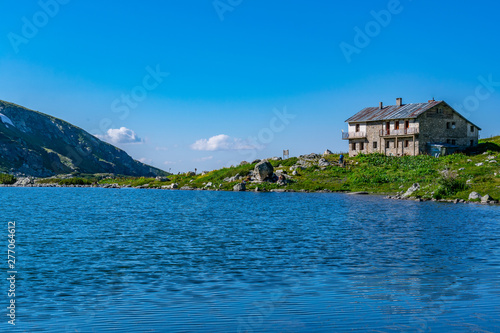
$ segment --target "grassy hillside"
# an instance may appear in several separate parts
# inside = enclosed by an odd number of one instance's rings
[[[366,191],[371,193],[392,194],[403,192],[414,183],[420,183],[421,189],[413,194],[426,199],[468,199],[469,193],[475,191],[482,195],[489,194],[493,199],[500,200],[500,167],[498,162],[500,153],[500,136],[481,140],[479,145],[472,151],[437,158],[425,155],[415,156],[393,157],[379,154],[361,155],[352,158],[346,157],[346,168],[337,165],[338,155],[323,156],[333,165],[321,168],[317,165],[317,161],[303,170],[297,170],[298,174],[291,177],[291,183],[285,186],[280,186],[275,183],[247,183],[247,190],[254,190],[257,186],[261,190],[282,189],[298,191],[302,190],[311,191],[327,190],[332,191]],[[152,178],[123,178],[103,180],[99,183],[116,183],[120,185],[159,187],[176,183],[179,187],[186,186],[194,188],[202,188],[211,183],[210,189],[232,190],[233,186],[243,180],[227,182],[223,178],[232,177],[238,174],[244,179],[256,164],[248,164],[240,166],[215,170],[203,175],[171,175],[168,181],[160,182]],[[276,170],[282,170],[288,174],[292,174],[291,167],[297,164],[299,158],[294,157],[286,160],[269,161]]]

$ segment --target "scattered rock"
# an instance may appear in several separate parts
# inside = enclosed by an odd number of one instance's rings
[[[191,171],[189,171],[184,174],[187,176],[195,176],[195,173]]]
[[[271,160],[278,161],[282,160],[282,158],[280,157],[274,157],[272,158],[271,159]]]
[[[470,200],[481,199],[481,195],[478,193],[473,191],[473,192],[470,193],[468,199]]]
[[[298,174],[298,173],[295,169],[292,173],[293,176],[297,176]]]
[[[246,187],[245,183],[240,183],[233,186],[233,191],[245,191],[246,189]]]
[[[195,189],[189,186],[185,185],[186,186],[181,187],[180,190],[192,190]]]
[[[321,158],[318,163],[318,166],[323,167],[329,166],[331,165],[328,161],[323,158]]]
[[[472,160],[471,159],[467,159],[467,162],[472,162]]]
[[[481,162],[479,163],[474,164],[477,166],[482,166],[485,164]]]
[[[495,160],[490,160],[489,163],[497,163],[497,161]]]
[[[410,196],[416,191],[420,189],[420,187],[419,183],[414,183],[402,196],[402,198],[406,198]]]
[[[490,155],[486,158],[489,160],[493,159],[496,157],[494,155]]]
[[[256,180],[260,181],[264,181],[269,179],[273,177],[273,173],[274,169],[272,165],[268,162],[266,161],[264,162],[260,162],[255,166],[254,171],[254,176]]]
[[[485,195],[481,197],[481,203],[488,203],[493,200],[492,199],[488,194],[487,194],[485,194]]]
[[[18,178],[16,182],[13,185],[13,186],[17,186],[21,187],[22,186],[26,186],[34,184],[34,179],[31,177],[27,177],[23,178]]]
[[[465,170],[465,168],[461,167],[463,168],[460,168],[457,170],[461,171]]]
[[[158,176],[154,179],[157,181],[162,182],[166,182],[171,180],[166,177],[160,176]]]
[[[323,156],[332,155],[333,154],[328,148],[323,154]]]
[[[299,156],[299,159],[308,160],[316,160],[320,158],[321,156],[317,154],[313,153],[307,155],[303,155]]]
[[[239,165],[241,166],[250,164],[246,161],[241,161],[243,162],[239,162],[241,163]]]
[[[258,187],[257,187],[253,190],[256,192],[260,192],[262,190]]]
[[[261,162],[261,160],[259,159],[254,159],[256,160],[252,161],[252,164],[255,164]]]
[[[227,177],[223,179],[223,181],[228,182],[233,182],[239,180],[241,178],[239,173],[238,173],[232,177]]]
[[[204,187],[206,188],[214,186],[213,185],[213,183],[212,182],[208,182]]]

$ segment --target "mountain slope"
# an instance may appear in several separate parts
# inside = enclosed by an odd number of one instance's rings
[[[166,172],[134,160],[124,151],[100,140],[87,132],[69,123],[46,114],[31,110],[18,105],[0,100],[0,171],[15,174],[20,174],[38,177],[45,177],[57,174],[74,172],[87,173],[111,173],[132,176],[153,176],[166,174]]]

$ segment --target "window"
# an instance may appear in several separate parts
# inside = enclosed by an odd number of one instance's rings
[[[405,122],[405,129],[408,129],[409,127],[409,122],[407,119]]]
[[[474,144],[474,140],[470,140],[470,146],[472,147]]]
[[[442,108],[438,108],[437,113],[439,114],[443,114],[443,109]]]
[[[364,150],[364,143],[362,142],[360,142],[360,150]]]
[[[395,129],[398,130],[399,130],[399,121],[395,121]]]
[[[447,122],[446,125],[446,129],[450,129],[451,125],[450,127],[450,122]]]
[[[390,141],[386,141],[386,148],[390,148]]]
[[[373,143],[373,149],[377,149],[377,143],[375,140]]]
[[[451,140],[449,139],[447,139],[447,144],[451,144]]]
[[[451,123],[451,128],[454,129],[456,128],[456,123],[454,122]]]
[[[409,140],[405,140],[404,143],[404,147],[407,148],[409,147]]]
[[[473,132],[474,132],[474,126],[471,125],[470,127],[470,131]]]
[[[454,139],[452,139],[452,145],[456,145],[456,140]]]
[[[356,143],[352,143],[351,146],[351,150],[356,150]]]
[[[360,130],[360,124],[356,124],[355,129],[356,132],[359,132]]]

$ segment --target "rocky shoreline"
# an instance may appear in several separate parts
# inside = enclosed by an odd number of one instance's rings
[[[115,184],[103,184],[81,185],[64,185],[53,183],[48,184],[38,183],[34,183],[30,184],[19,185],[11,184],[13,185],[0,184],[0,187],[41,187],[45,188],[49,187],[58,188],[92,188],[115,189],[140,189],[163,190],[197,191],[218,191],[233,192],[224,189],[204,188],[198,188],[186,186],[180,187],[172,186],[176,184],[161,186],[149,186],[148,184],[140,186],[123,185]],[[388,195],[384,196],[384,199],[396,200],[402,200],[418,202],[437,202],[459,204],[457,203],[467,204],[498,205],[500,201],[493,200],[487,195],[481,196],[474,191],[470,194],[476,193],[479,197],[471,200],[457,199],[432,199],[417,197],[406,197],[400,194],[396,195]],[[381,194],[366,192],[368,191],[347,192],[343,192],[327,190],[321,190],[313,191],[302,189],[303,190],[283,189],[260,190],[257,188],[251,192],[286,193],[340,193],[350,195],[374,195],[381,196]]]

